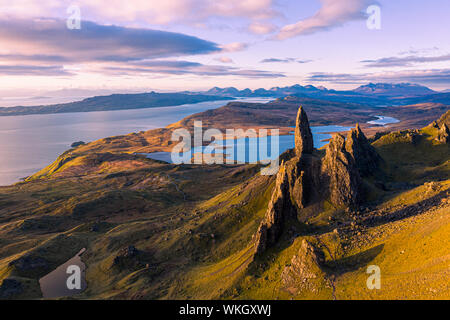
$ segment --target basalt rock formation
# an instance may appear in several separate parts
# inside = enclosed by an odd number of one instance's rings
[[[286,266],[283,270],[281,277],[284,290],[288,291],[291,295],[297,295],[301,292],[306,290],[314,292],[316,290],[317,282],[326,280],[326,273],[320,268],[324,261],[324,253],[316,248],[306,240],[303,240],[301,246],[296,255],[292,257],[290,265]]]
[[[446,124],[447,127],[450,127],[450,110],[443,114],[437,121],[437,128],[441,128],[443,124]]]
[[[295,148],[297,156],[301,156],[303,154],[311,154],[314,148],[313,145],[313,138],[308,119],[304,110],[301,106],[298,111],[296,122],[295,135]]]
[[[270,200],[266,214],[256,234],[256,248],[255,250],[257,254],[263,253],[267,248],[275,244],[282,233],[285,223],[290,219],[297,218],[297,210],[306,206],[313,197],[313,191],[316,190],[314,183],[319,183],[318,174],[320,171],[320,159],[313,155],[313,137],[310,128],[307,116],[303,109],[300,106],[297,116],[295,134],[295,147],[294,152],[289,151],[279,157],[284,159],[277,174],[274,191]]]
[[[348,134],[345,147],[346,149],[354,159],[359,171],[360,175],[363,177],[368,176],[374,173],[377,169],[381,160],[381,158],[376,151],[369,142],[360,128],[359,124],[357,124],[355,129],[352,129]]]
[[[450,142],[450,131],[446,123],[445,124],[444,122],[439,130],[436,140],[441,143],[445,143],[449,144]]]
[[[324,185],[328,185],[329,195],[330,202],[337,206],[356,206],[363,200],[362,177],[367,177],[376,173],[382,160],[376,151],[369,142],[357,124],[356,128],[351,130],[348,134],[346,140],[342,134],[337,134],[331,139],[329,144],[326,149],[326,154],[322,162],[322,168],[323,178],[325,181]]]
[[[263,253],[267,247],[275,244],[282,232],[286,220],[293,217],[295,213],[290,199],[289,192],[288,178],[285,165],[281,165],[276,180],[276,185],[267,209],[266,215],[259,228],[256,235],[256,253]]]
[[[345,138],[340,134],[336,134],[330,141],[326,149],[326,154],[323,160],[322,170],[324,186],[328,186],[329,198],[332,203],[337,206],[353,206],[359,203],[361,199],[360,187],[362,182],[355,159],[351,153],[347,151]]]
[[[282,234],[287,222],[297,218],[307,206],[324,200],[328,200],[337,207],[348,206],[357,206],[363,199],[362,178],[375,173],[378,169],[381,158],[370,144],[358,125],[348,135],[346,140],[342,134],[336,134],[331,140],[327,147],[325,156],[321,159],[318,153],[313,150],[313,138],[306,113],[300,106],[297,116],[295,134],[295,148],[280,156],[282,162],[276,178],[275,187],[264,218],[255,236],[255,253],[259,255],[276,243]]]

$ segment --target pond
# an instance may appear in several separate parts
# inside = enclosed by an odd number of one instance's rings
[[[39,281],[41,290],[44,298],[54,298],[72,296],[76,295],[84,291],[87,286],[84,273],[86,268],[85,264],[81,261],[81,255],[86,251],[84,247],[79,253],[69,260],[55,269],[55,270],[43,277]],[[73,271],[69,268],[71,266],[77,266],[81,272],[80,284],[80,288],[70,289],[67,283],[69,278],[73,275]]]

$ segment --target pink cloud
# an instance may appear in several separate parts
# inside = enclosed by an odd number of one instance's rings
[[[216,60],[223,63],[234,63],[232,59],[228,57],[219,57],[221,58],[217,58]]]
[[[287,25],[282,28],[276,37],[277,39],[282,40],[296,36],[314,33],[318,31],[327,30],[334,27],[343,25],[347,21],[365,18],[364,10],[374,1],[366,0],[320,0],[322,6],[318,12],[311,17],[293,24]]]
[[[249,25],[249,31],[255,34],[259,34],[262,35],[267,34],[273,32],[276,28],[273,24],[264,22],[260,22],[256,21]]]
[[[235,52],[245,50],[248,46],[248,44],[240,42],[233,42],[235,43],[231,43],[223,45],[221,47],[224,52]]]
[[[272,7],[274,0],[230,0],[222,1],[200,0],[133,0],[132,5],[129,1],[117,0],[80,0],[76,1],[68,0],[47,0],[43,1],[29,0],[18,0],[12,1],[0,0],[1,11],[0,16],[14,16],[22,18],[29,17],[61,17],[66,16],[66,9],[73,4],[78,5],[81,9],[83,19],[98,21],[106,20],[112,23],[121,23],[125,22],[138,23],[145,23],[153,25],[166,25],[172,23],[186,23],[195,24],[205,22],[211,17],[239,17],[253,20],[271,18],[275,13]]]

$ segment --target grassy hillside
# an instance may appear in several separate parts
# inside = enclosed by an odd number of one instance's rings
[[[67,151],[52,164],[22,183],[0,188],[0,294],[4,278],[21,282],[22,290],[6,298],[41,298],[38,280],[84,248],[88,250],[81,256],[86,265],[87,290],[74,298],[84,299],[306,299],[425,299],[450,298],[448,283],[450,264],[447,244],[450,240],[450,146],[436,141],[437,129],[431,125],[422,129],[391,132],[377,137],[371,142],[383,159],[382,169],[378,176],[364,180],[369,196],[364,204],[353,210],[323,203],[303,219],[289,225],[277,245],[260,257],[254,256],[254,236],[265,213],[275,184],[275,177],[261,176],[257,165],[172,165],[124,152],[103,152],[100,146],[111,140],[97,141],[97,148],[83,146]],[[381,268],[382,290],[367,290],[367,265],[377,265]],[[137,250],[131,254],[125,254],[130,246]]]

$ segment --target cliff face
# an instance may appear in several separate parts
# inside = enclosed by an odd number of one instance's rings
[[[381,160],[380,156],[378,154],[368,141],[364,134],[361,130],[358,123],[355,129],[353,129],[349,132],[346,140],[345,149],[354,159],[360,175],[363,177],[373,174],[377,169]]]
[[[297,116],[295,134],[295,149],[282,155],[280,158],[283,159],[276,179],[275,188],[265,216],[255,236],[255,254],[260,254],[276,243],[282,234],[287,222],[296,218],[304,208],[314,203],[327,199],[336,206],[357,206],[362,200],[362,177],[373,174],[377,169],[381,158],[370,144],[358,125],[348,133],[347,140],[343,135],[337,134],[332,138],[326,149],[325,157],[321,158],[314,152],[313,143],[313,138],[306,113],[300,106]]]
[[[277,175],[275,189],[270,200],[265,217],[260,226],[256,235],[256,253],[262,253],[270,246],[275,244],[283,231],[283,227],[286,221],[287,220],[295,217],[296,212],[293,210],[293,206],[289,194],[289,182],[286,167],[282,165]]]
[[[295,137],[295,146],[296,156],[300,156],[304,154],[311,154],[314,148],[313,145],[313,137],[311,132],[309,123],[308,118],[303,108],[301,106],[298,111],[296,120]]]
[[[286,160],[282,162],[276,179],[275,188],[265,216],[256,234],[256,253],[259,254],[265,251],[267,247],[274,245],[281,235],[285,224],[289,219],[295,219],[297,216],[297,208],[303,208],[313,196],[312,191],[315,190],[314,186],[314,181],[318,181],[317,174],[312,174],[313,172],[318,173],[320,160],[312,155],[313,149],[313,139],[307,116],[303,109],[300,106],[297,116],[295,134],[295,147],[293,155],[288,155]],[[286,158],[284,154],[281,158]]]
[[[358,204],[360,201],[360,194],[361,178],[356,166],[355,158],[346,149],[346,142],[344,136],[337,134],[331,139],[329,144],[326,149],[326,154],[324,160],[323,158],[322,170],[324,185],[324,190],[328,190],[331,203],[337,206],[352,206]]]
[[[371,145],[358,125],[348,133],[347,138],[340,134],[335,135],[330,141],[326,149],[326,154],[322,163],[322,171],[325,181],[325,186],[328,185],[330,201],[337,206],[357,206],[362,200],[362,177],[366,177],[376,173],[382,159]]]

